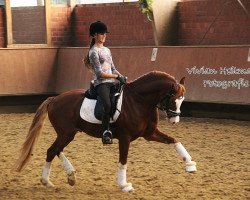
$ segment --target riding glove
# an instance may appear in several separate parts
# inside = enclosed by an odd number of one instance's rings
[[[120,75],[122,76],[118,75],[118,77],[116,79],[120,81],[121,84],[125,84],[127,79],[127,77]]]

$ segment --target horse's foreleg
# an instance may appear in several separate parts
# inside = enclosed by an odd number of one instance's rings
[[[119,186],[122,190],[124,192],[129,192],[134,190],[133,186],[132,188],[132,183],[128,183],[127,180],[127,167],[126,162],[127,164],[127,159],[130,142],[128,138],[124,139],[119,139],[119,152],[120,154],[119,159],[118,176],[117,181]]]
[[[120,163],[119,162],[118,172],[118,176],[117,181],[119,186],[122,190],[124,192],[129,192],[134,190],[133,186],[132,188],[132,183],[128,183],[127,180],[126,175],[127,169],[127,165],[123,165]]]
[[[69,185],[73,186],[74,185],[76,181],[76,177],[75,175],[76,171],[71,163],[66,157],[63,153],[64,152],[60,152],[59,157],[62,163],[62,166],[66,173],[67,173],[68,177],[68,181]]]
[[[145,136],[144,138],[149,141],[154,141],[163,143],[168,144],[174,143],[173,144],[177,143],[177,140],[174,138],[168,135],[161,132],[157,129],[156,129],[154,133],[150,135]]]
[[[196,166],[196,164],[192,159],[190,155],[187,151],[182,144],[172,137],[159,131],[157,128],[156,131],[151,135],[144,138],[147,140],[156,141],[158,142],[170,144],[173,143],[178,154],[182,157],[185,162],[186,165],[185,170],[188,172],[193,172],[197,171]]]
[[[176,142],[178,143],[175,143],[175,148],[178,154],[182,157],[186,164],[185,170],[188,172],[193,172],[197,171],[196,166],[196,162],[192,161],[192,159],[190,155],[185,148],[180,142]]]

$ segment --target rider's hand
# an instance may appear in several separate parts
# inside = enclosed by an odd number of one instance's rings
[[[119,81],[120,81],[121,84],[125,84],[127,79],[127,77],[120,75],[117,76],[119,77],[115,78]]]

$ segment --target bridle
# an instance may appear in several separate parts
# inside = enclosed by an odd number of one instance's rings
[[[156,107],[161,110],[165,112],[169,118],[180,116],[181,112],[177,112],[172,110],[168,108],[169,104],[170,98],[174,96],[174,94],[175,93],[171,92],[167,94],[159,101],[159,102]]]

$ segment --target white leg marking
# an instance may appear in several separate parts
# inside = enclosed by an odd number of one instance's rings
[[[75,173],[76,173],[74,168],[70,162],[62,152],[61,152],[59,156],[60,160],[61,160],[63,169],[65,170],[68,176],[68,184],[72,186],[75,185],[76,179]]]
[[[126,178],[126,174],[127,166],[125,165],[121,165],[123,164],[119,163],[118,174],[118,179],[117,179],[119,187],[120,186],[122,186],[127,184]]]
[[[50,187],[54,187],[53,183],[49,180],[50,172],[51,162],[46,162],[46,163],[42,171],[42,174],[41,183],[46,186]]]
[[[187,151],[184,147],[180,142],[176,143],[175,144],[175,148],[178,154],[182,157],[186,164],[185,170],[188,172],[193,172],[197,171],[196,166],[196,162],[192,161],[192,159],[188,152]]]
[[[182,157],[185,162],[191,162],[192,157],[191,159],[191,157],[184,147],[180,142],[176,143],[175,144],[175,148],[178,154]]]
[[[46,162],[45,167],[43,169],[42,174],[42,178],[49,180],[47,179],[49,179],[50,171],[51,162]]]
[[[69,175],[73,172],[75,172],[75,170],[71,163],[70,162],[62,152],[61,152],[59,156],[60,160],[61,160],[63,169],[65,170],[68,175]]]
[[[127,166],[125,165],[121,165],[123,164],[119,163],[118,173],[118,177],[117,179],[119,187],[121,188],[123,192],[129,192],[134,190],[133,186],[132,188],[132,183],[127,183],[126,176]]]

